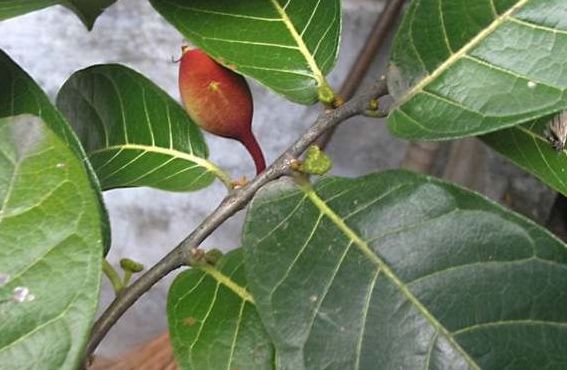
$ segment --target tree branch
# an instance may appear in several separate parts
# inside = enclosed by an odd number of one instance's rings
[[[87,347],[86,354],[88,359],[109,330],[128,308],[134,304],[139,297],[170,272],[184,265],[190,265],[195,256],[195,251],[204,239],[229,218],[248,204],[255,194],[261,187],[270,182],[290,173],[291,163],[298,157],[322,134],[350,117],[363,113],[368,109],[370,100],[387,95],[387,88],[385,80],[381,79],[353,99],[336,109],[323,111],[318,117],[314,124],[267,169],[242,188],[236,189],[229,194],[212,213],[203,220],[201,224],[167,255],[132,284],[121,292],[94,324],[90,340]],[[387,112],[380,112],[384,117]]]

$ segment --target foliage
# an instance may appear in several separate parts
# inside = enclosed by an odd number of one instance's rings
[[[479,1],[470,5],[463,1],[413,1],[398,33],[392,56],[388,77],[390,92],[396,99],[396,106],[390,114],[389,125],[393,133],[411,139],[443,139],[467,136],[490,132],[529,121],[567,108],[567,99],[564,95],[567,88],[567,77],[561,68],[565,63],[567,44],[567,26],[558,20],[567,18],[567,8],[557,1],[539,0],[528,0],[502,1]]]
[[[151,0],[152,5],[188,39],[226,66],[252,78],[295,102],[309,104],[315,102],[319,93],[324,93],[330,88],[324,77],[332,69],[337,57],[341,25],[340,0],[311,1],[297,0],[281,1],[277,0],[217,1],[200,0],[188,2],[181,0]]]
[[[24,71],[4,52],[0,50],[0,96],[0,118],[26,114],[36,115],[41,118],[51,131],[62,139],[82,162],[89,176],[92,187],[96,190],[99,198],[98,204],[103,230],[103,238],[106,252],[110,246],[110,229],[109,222],[105,207],[102,203],[102,197],[98,180],[92,169],[89,161],[85,160],[86,155],[79,141],[73,131],[60,113],[50,102],[47,96],[28,74]]]
[[[171,286],[168,299],[168,315],[170,331],[177,361],[182,368],[193,369],[273,369],[274,361],[274,351],[271,341],[262,325],[250,294],[246,289],[246,282],[242,249],[237,249],[224,256],[214,267],[204,264],[180,274]]]
[[[353,179],[327,178],[312,186],[298,186],[287,181],[266,187],[251,204],[244,231],[245,259],[249,286],[261,317],[273,341],[283,369],[372,369],[378,364],[385,369],[413,369],[433,367],[443,369],[503,369],[522,353],[522,368],[545,368],[556,363],[567,364],[567,348],[559,345],[567,340],[564,290],[567,283],[567,248],[541,228],[477,195],[433,179],[404,172],[390,171]],[[549,346],[550,337],[557,346]]]
[[[208,152],[202,133],[177,103],[154,84],[138,73],[124,66],[118,65],[98,65],[75,73],[63,86],[58,94],[57,105],[66,116],[83,144],[103,189],[110,189],[119,187],[150,186],[166,190],[179,191],[195,190],[209,185],[214,179],[213,172],[218,171],[214,165],[206,160]]]
[[[91,30],[97,17],[109,6],[117,0],[0,0],[0,20],[6,19],[55,5],[62,5],[75,12],[87,28]]]
[[[96,310],[100,284],[102,250],[102,231],[96,190],[92,188],[87,174],[81,162],[66,143],[51,130],[40,118],[28,114],[0,119],[0,208],[0,272],[5,278],[0,290],[1,335],[0,340],[0,369],[12,369],[22,364],[29,368],[58,369],[73,369],[78,367]],[[27,298],[22,301],[8,295],[18,289],[30,290]]]
[[[165,260],[180,250],[181,262],[152,267],[142,277],[162,276],[185,263],[194,267],[180,274],[169,289],[168,319],[176,358],[181,369],[537,369],[567,368],[567,247],[541,227],[475,193],[432,178],[401,171],[389,171],[352,178],[325,177],[311,183],[306,174],[322,175],[332,166],[328,157],[313,146],[304,163],[288,160],[293,175],[263,187],[248,207],[241,247],[223,257],[178,247]],[[202,133],[176,102],[142,74],[122,65],[96,65],[73,74],[60,90],[56,108],[27,74],[4,53],[0,51],[0,317],[0,368],[74,369],[80,365],[98,302],[102,257],[109,247],[108,222],[100,191],[119,187],[150,186],[171,191],[195,191],[209,186],[217,177],[229,187],[230,197],[205,221],[221,222],[230,215],[222,208],[235,199],[247,204],[224,171],[210,160]],[[440,140],[479,135],[490,146],[559,191],[567,195],[567,151],[556,152],[544,137],[550,117],[567,108],[567,6],[564,0],[412,0],[394,42],[388,73],[388,89],[394,100],[387,122],[392,134],[416,140]],[[341,25],[340,0],[288,0],[212,1],[150,0],[155,9],[187,38],[224,65],[251,78],[292,101],[303,104],[333,101],[334,93],[326,79],[338,56]],[[111,1],[0,0],[0,20],[60,3],[75,10],[88,27]],[[124,288],[114,303],[119,306],[130,293],[133,286]],[[368,101],[355,113],[364,114]]]

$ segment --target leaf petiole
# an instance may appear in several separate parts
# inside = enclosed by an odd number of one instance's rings
[[[208,162],[208,163],[206,167],[209,172],[210,172],[225,185],[230,192],[233,188],[233,181],[230,176],[229,174],[213,163],[207,160],[205,161]]]
[[[117,295],[121,292],[124,287],[122,280],[117,272],[113,267],[107,260],[103,258],[103,262],[102,266],[103,272],[106,276],[110,282],[116,295]]]

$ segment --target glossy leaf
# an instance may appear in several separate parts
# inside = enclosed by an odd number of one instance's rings
[[[250,296],[246,289],[242,249],[237,249],[224,256],[215,268],[193,269],[184,272],[178,276],[170,288],[168,300],[168,315],[170,334],[176,359],[182,370],[248,369],[274,369],[274,353],[272,344],[264,329]]]
[[[78,156],[84,155],[80,145],[66,121],[51,103],[46,95],[27,73],[20,68],[6,53],[0,50],[0,87],[0,117],[7,117],[24,113],[40,116],[47,126],[65,141]]]
[[[0,0],[0,21],[6,19],[32,12],[55,5],[62,5],[74,11],[89,30],[91,30],[97,17],[109,6],[117,0]]]
[[[46,95],[30,76],[17,65],[7,54],[0,50],[0,118],[24,114],[29,114],[39,116],[51,130],[63,140],[77,157],[83,159],[82,162],[90,178],[92,187],[99,195],[99,212],[103,229],[104,248],[109,249],[111,240],[110,233],[110,226],[107,213],[103,203],[100,186],[89,162],[85,160],[86,156],[80,143],[67,122],[57,109],[53,106]]]
[[[256,80],[293,101],[304,104],[309,104],[317,101],[319,89],[324,94],[329,88],[324,76],[332,69],[337,58],[341,25],[340,0],[250,0],[244,1],[224,0],[220,1],[198,0],[188,2],[183,0],[150,0],[154,7],[188,39],[223,64]]]
[[[391,131],[398,136],[415,139],[446,139],[486,133],[524,123],[567,108],[567,3],[563,0],[488,0],[473,1],[455,0],[422,0],[412,2],[397,35],[393,49],[388,76],[389,89],[397,102],[390,115],[388,122]]]
[[[0,369],[43,369],[47,370],[74,369],[78,367],[96,310],[98,301],[103,247],[97,193],[92,189],[86,169],[72,150],[37,117],[25,115],[0,120],[0,275],[8,279],[0,288]],[[30,290],[26,298],[21,294],[22,302],[17,302],[13,294],[17,288]]]
[[[544,117],[544,118],[522,125],[490,134],[480,137],[484,142],[525,170],[533,174],[547,184],[567,196],[567,151],[563,150],[559,152],[554,149],[546,137],[550,117]]]
[[[140,74],[124,66],[118,65],[98,65],[75,73],[62,87],[57,100],[58,107],[68,118],[80,139],[98,176],[103,189],[138,186],[149,186],[170,191],[187,191],[199,189],[210,185],[220,170],[207,160],[208,151],[201,131],[185,112],[182,107],[157,86]]]
[[[262,191],[251,204],[244,231],[245,261],[249,286],[261,317],[273,341],[283,369],[558,369],[567,368],[567,293],[567,247],[543,229],[478,195],[428,177],[401,171],[390,171],[354,179],[326,178],[313,187],[300,189],[289,181],[275,184]]]

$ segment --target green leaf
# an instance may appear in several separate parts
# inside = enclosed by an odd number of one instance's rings
[[[6,53],[0,50],[0,87],[0,118],[4,117],[8,117],[25,113],[39,116],[48,126],[48,127],[70,146],[74,153],[78,156],[84,155],[79,142],[74,135],[73,132],[65,120],[51,103],[46,95],[27,73],[20,68]]]
[[[14,17],[45,8],[56,5],[62,5],[74,11],[89,30],[91,30],[97,17],[108,7],[117,0],[0,0],[0,21],[6,19]]]
[[[355,179],[326,178],[312,188],[298,188],[289,181],[277,183],[260,192],[251,205],[244,231],[245,261],[249,286],[263,322],[273,341],[283,369],[522,369],[567,369],[567,248],[542,228],[478,195],[434,179],[403,171],[390,171]]]
[[[219,1],[197,0],[189,2],[182,0],[151,0],[152,5],[189,40],[226,66],[254,79],[294,102],[310,104],[317,100],[319,92],[326,95],[330,89],[324,77],[332,68],[337,58],[341,26],[340,0],[249,0],[245,1],[223,0]]]
[[[200,189],[211,184],[217,174],[226,183],[230,181],[216,166],[207,160],[208,150],[201,131],[185,112],[182,107],[152,82],[140,74],[124,66],[118,65],[98,65],[77,72],[62,86],[57,99],[57,106],[68,118],[83,144],[103,189],[138,186],[148,186],[171,191],[188,191]]]
[[[260,320],[250,295],[246,290],[246,281],[244,271],[242,249],[237,249],[227,254],[216,267],[204,266],[200,269],[194,268],[180,274],[170,288],[168,300],[168,316],[171,339],[176,359],[181,369],[208,370],[223,369],[274,369],[274,353],[272,344]]]
[[[8,278],[6,283],[0,287],[0,369],[76,369],[79,364],[96,310],[98,301],[103,247],[97,193],[92,188],[87,171],[75,153],[40,119],[34,116],[24,115],[0,120],[0,274]],[[12,295],[16,287],[29,289],[28,299],[21,302],[14,301]]]
[[[0,118],[24,114],[29,114],[39,116],[51,130],[63,140],[77,157],[81,159],[90,178],[92,188],[98,193],[99,201],[99,212],[103,229],[103,238],[106,251],[110,248],[111,239],[110,232],[110,226],[107,212],[103,202],[102,195],[98,181],[90,164],[86,159],[86,155],[78,139],[64,118],[51,103],[46,95],[30,76],[17,65],[4,51],[0,50]]]
[[[563,150],[559,152],[554,149],[546,137],[545,130],[546,132],[551,117],[544,117],[544,118],[508,129],[495,132],[481,137],[483,141],[497,151],[511,160],[520,167],[536,176],[544,182],[559,192],[567,195],[567,152]]]
[[[461,0],[422,0],[411,2],[394,44],[388,76],[389,89],[396,101],[388,121],[391,131],[398,136],[414,139],[448,139],[491,132],[523,123],[563,110],[567,107],[567,3],[563,0],[480,0],[472,2]]]

